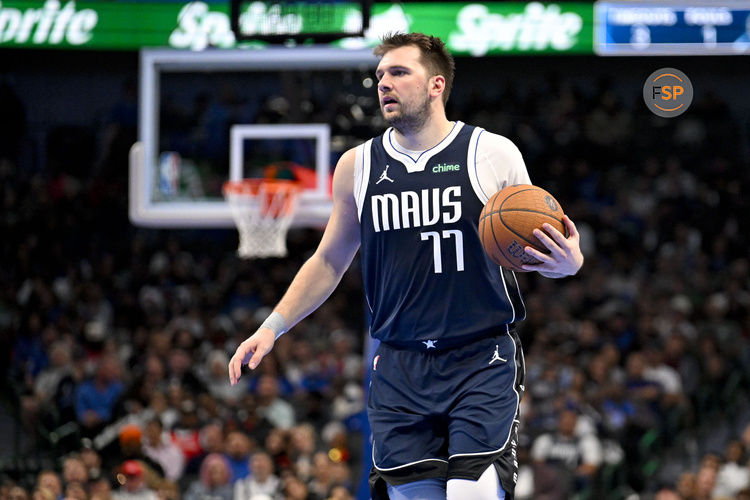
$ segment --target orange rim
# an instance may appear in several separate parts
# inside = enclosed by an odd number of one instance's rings
[[[224,194],[231,194],[248,195],[253,196],[258,194],[262,185],[266,193],[273,194],[280,192],[286,192],[291,195],[296,194],[301,188],[298,182],[292,180],[278,179],[242,179],[238,181],[228,181],[224,183],[223,188]]]
[[[224,195],[242,198],[245,197],[251,199],[261,197],[261,213],[265,216],[270,216],[274,218],[290,214],[295,210],[293,201],[301,190],[301,185],[296,181],[280,179],[244,179],[237,181],[228,181],[224,183],[223,188]]]

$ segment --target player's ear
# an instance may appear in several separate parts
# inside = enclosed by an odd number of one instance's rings
[[[440,97],[445,90],[445,86],[446,82],[445,77],[441,75],[435,75],[430,78],[429,83],[429,92],[431,97]]]

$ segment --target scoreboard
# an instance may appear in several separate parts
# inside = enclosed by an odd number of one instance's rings
[[[750,54],[750,0],[723,2],[707,0],[702,2],[610,1],[597,1],[594,6],[594,51],[600,55],[727,55]]]

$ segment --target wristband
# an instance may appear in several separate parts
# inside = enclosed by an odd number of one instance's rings
[[[287,331],[286,322],[284,318],[280,313],[276,312],[272,312],[265,320],[262,324],[260,328],[267,328],[271,330],[275,335],[276,340]]]

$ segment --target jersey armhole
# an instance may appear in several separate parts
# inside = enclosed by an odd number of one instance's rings
[[[355,163],[354,174],[355,176],[353,193],[357,207],[358,217],[361,223],[361,216],[363,208],[365,196],[368,188],[370,173],[370,166],[372,139],[356,147],[355,154]]]
[[[485,130],[479,127],[475,127],[470,138],[467,156],[467,169],[471,186],[475,194],[482,204],[482,205],[486,204],[489,199],[490,195],[495,193],[486,193],[480,183],[479,178],[477,161],[479,153],[478,146],[479,138],[484,131]]]

